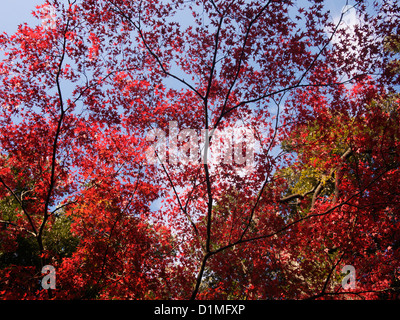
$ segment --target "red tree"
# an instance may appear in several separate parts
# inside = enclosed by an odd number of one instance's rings
[[[3,298],[119,299],[272,298],[394,298],[398,291],[399,137],[398,114],[399,102],[395,92],[398,79],[390,63],[395,51],[387,51],[387,38],[398,36],[399,8],[396,3],[375,3],[369,6],[358,0],[334,19],[321,1],[168,1],[51,1],[39,7],[35,15],[46,23],[36,26],[20,25],[15,35],[0,35],[0,48],[5,54],[0,66],[1,142],[0,169],[1,276],[0,293]],[[41,268],[48,263],[57,268],[57,289],[48,291],[40,289]],[[355,290],[342,288],[340,271],[344,265],[353,265],[357,273]],[[358,20],[353,27],[345,24],[346,15],[354,13]],[[161,145],[154,151],[154,134]]]

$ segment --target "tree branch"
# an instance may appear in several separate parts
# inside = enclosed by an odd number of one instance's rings
[[[174,184],[164,164],[159,157],[158,153],[156,150],[156,155],[162,167],[164,172],[167,176],[167,178],[172,188],[179,205],[180,208],[182,212],[186,217],[188,219],[194,230],[196,235],[201,243],[200,233],[199,232],[196,225],[191,217],[188,213],[187,210],[187,206],[183,207],[182,203],[179,196]]]
[[[0,181],[3,186],[8,190],[16,201],[17,201],[28,220],[30,225],[32,229],[33,234],[36,236],[37,234],[37,230],[31,216],[30,215],[27,211],[22,201],[15,193],[5,182],[0,175]]]
[[[160,58],[150,47],[143,33],[142,29],[140,25],[140,19],[139,23],[135,23],[128,15],[124,13],[122,9],[111,1],[107,0],[107,2],[113,6],[116,10],[118,14],[119,14],[125,19],[137,30],[142,41],[146,49],[150,55],[154,58],[164,74],[178,81],[186,86],[192,90],[200,99],[204,101],[204,98],[197,89],[183,79],[168,71],[165,67]]]
[[[345,81],[336,83],[324,84],[301,84],[305,77],[310,71],[322,53],[331,42],[339,27],[343,19],[344,13],[342,12],[339,20],[328,40],[318,53],[316,55],[313,60],[300,77],[294,84],[285,88],[280,89],[270,93],[265,94],[255,98],[240,102],[236,105],[232,107],[224,112],[221,112],[218,122],[226,115],[236,109],[243,105],[251,103],[260,101],[277,94],[291,90],[296,88],[305,87],[317,87],[332,86],[346,83],[351,81],[358,76]]]
[[[241,238],[234,242],[221,247],[214,251],[210,252],[210,254],[215,254],[223,251],[236,245],[264,239],[273,237],[279,234],[293,226],[301,222],[312,218],[325,216],[326,215],[341,207],[342,206],[347,204],[356,197],[363,194],[366,190],[375,183],[390,170],[384,170],[383,172],[375,176],[373,180],[371,181],[362,189],[350,196],[344,201],[331,207],[331,208],[322,213],[318,213],[310,214],[304,217],[298,219],[287,224],[281,228],[274,232],[245,239]]]
[[[243,42],[242,46],[241,53],[237,67],[236,73],[232,82],[229,88],[225,98],[221,113],[214,126],[215,129],[223,118],[226,107],[229,100],[229,97],[236,83],[239,76],[242,63],[244,59],[244,52],[248,39],[251,29],[254,24],[261,15],[264,12],[271,2],[272,1],[268,1],[267,3],[250,22],[248,27],[247,28]]]
[[[36,237],[36,233],[35,233],[31,231],[26,228],[19,225],[10,221],[0,220],[0,223],[5,224],[7,227],[7,225],[11,225],[12,226],[28,233],[35,237]]]
[[[51,164],[51,172],[50,183],[45,203],[43,215],[43,219],[38,231],[37,236],[40,251],[43,252],[43,244],[41,239],[44,228],[49,216],[48,209],[56,182],[55,175],[57,153],[59,136],[60,136],[64,118],[65,112],[63,97],[60,82],[60,77],[63,63],[65,58],[66,52],[66,43],[67,41],[66,34],[69,27],[70,20],[68,18],[65,28],[63,32],[63,42],[62,53],[57,72],[56,77],[56,85],[59,99],[60,107],[60,116],[58,120],[57,127],[53,143],[52,157]]]
[[[324,285],[320,293],[316,295],[309,298],[307,299],[316,299],[319,297],[321,297],[326,294],[326,290],[329,283],[331,277],[334,271],[339,264],[343,258],[344,256],[344,252],[341,256],[333,266],[330,270],[330,271],[324,283]]]
[[[190,300],[195,300],[196,296],[197,296],[198,292],[202,279],[207,261],[207,260],[214,254],[209,252],[205,254],[202,260],[200,269],[197,276],[194,289],[191,296]]]

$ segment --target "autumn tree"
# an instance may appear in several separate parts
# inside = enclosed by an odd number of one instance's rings
[[[299,232],[311,231],[310,235],[302,234],[301,239],[305,241],[293,243],[293,255],[297,257],[302,248],[308,247],[313,255],[301,253],[302,260],[318,261],[319,267],[329,262],[330,266],[325,268],[324,280],[319,281],[322,289],[314,297],[334,295],[342,295],[348,298],[357,297],[357,292],[364,292],[363,297],[395,297],[398,293],[397,257],[398,235],[396,213],[399,209],[397,185],[399,166],[398,142],[399,138],[398,113],[399,99],[387,97],[360,102],[366,105],[362,113],[352,115],[348,113],[338,113],[320,123],[314,120],[298,131],[293,130],[291,139],[287,146],[291,152],[298,152],[300,156],[294,166],[285,168],[281,173],[289,183],[289,191],[281,200],[289,207],[288,215],[304,221],[311,216],[315,217],[313,223],[299,222]],[[340,281],[332,281],[339,263],[353,265],[362,272],[363,278],[356,292],[349,296],[341,287]],[[353,97],[361,97],[371,89],[370,85],[361,85],[353,89],[357,91]],[[325,212],[337,217],[333,220],[325,218]],[[377,269],[376,260],[384,261],[384,265]],[[360,103],[349,97],[350,105]],[[307,136],[301,133],[307,131]],[[328,155],[321,158],[321,154]],[[339,228],[332,228],[331,224]],[[329,285],[333,285],[329,291]]]
[[[1,34],[0,47],[5,56],[0,64],[0,195],[1,251],[11,255],[28,242],[30,262],[12,261],[2,268],[1,296],[5,298],[120,299],[272,298],[393,298],[398,281],[398,150],[398,99],[395,95],[398,77],[388,66],[396,53],[387,37],[398,35],[400,6],[394,2],[375,2],[370,5],[355,0],[334,17],[323,1],[204,1],[48,0],[33,13],[42,22],[36,26],[20,25],[15,35]],[[41,268],[48,263],[57,269],[57,289],[47,292],[39,287]],[[342,290],[340,269],[348,263],[357,269],[357,288],[349,293]]]

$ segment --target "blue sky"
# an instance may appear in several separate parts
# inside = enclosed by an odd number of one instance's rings
[[[18,25],[24,22],[31,23],[35,23],[35,20],[31,14],[31,13],[35,8],[36,5],[43,3],[43,0],[0,0],[1,7],[0,14],[0,32],[5,31],[10,34],[14,33],[17,29]],[[335,14],[338,14],[345,3],[345,0],[337,0],[333,1],[327,1],[328,8],[333,10]],[[301,4],[302,0],[297,3]]]
[[[8,34],[12,34],[16,32],[19,24],[26,22],[29,24],[34,23],[35,25],[37,20],[33,17],[31,13],[35,8],[36,5],[41,4],[42,1],[38,0],[0,0],[1,7],[0,14],[0,33],[7,32]]]

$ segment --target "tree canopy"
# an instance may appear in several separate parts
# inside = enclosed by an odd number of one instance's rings
[[[400,228],[400,152],[399,43],[400,5],[394,1],[347,1],[339,13],[330,12],[327,0],[281,1],[206,0],[202,1],[46,0],[33,13],[38,19],[37,25],[21,24],[15,34],[0,34],[0,95],[0,299],[397,299],[399,294]],[[42,289],[43,266],[52,265],[56,272],[56,289]],[[351,265],[357,273],[355,287],[343,286],[343,267]]]

